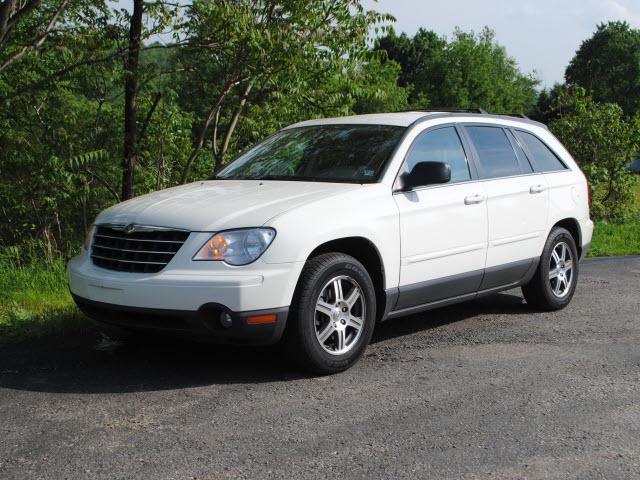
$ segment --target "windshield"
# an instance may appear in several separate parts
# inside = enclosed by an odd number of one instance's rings
[[[317,125],[283,130],[268,138],[242,155],[216,175],[214,179],[256,179],[291,180],[362,183],[376,182],[392,152],[405,131],[404,127],[380,125]]]

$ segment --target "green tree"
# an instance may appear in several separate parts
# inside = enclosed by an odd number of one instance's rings
[[[627,217],[633,200],[632,189],[635,179],[628,169],[629,163],[638,150],[638,142],[640,138],[640,117],[627,118],[619,105],[612,103],[598,103],[586,94],[586,90],[579,88],[561,90],[555,104],[552,108],[558,118],[550,123],[549,127],[570,152],[588,177],[592,192],[592,214],[594,218],[615,221],[623,221]]]
[[[122,148],[124,133],[124,55],[127,50],[127,17],[108,10],[102,2],[75,2],[64,9],[64,29],[55,29],[38,49],[22,56],[0,74],[0,192],[3,202],[0,212],[0,244],[14,244],[34,239],[43,240],[54,249],[65,252],[67,241],[77,241],[98,211],[121,200]],[[148,44],[141,49],[137,89],[136,188],[140,193],[177,184],[175,173],[181,169],[191,148],[191,115],[179,108],[173,88],[176,80],[170,60],[172,51]],[[14,31],[8,49],[16,51],[21,38],[19,29]],[[21,20],[26,24],[37,23],[40,13],[36,9]],[[145,22],[145,35],[149,35],[158,24]],[[155,5],[148,2],[145,7],[155,19],[161,15],[151,12]]]
[[[515,60],[507,54],[506,49],[496,43],[494,33],[486,27],[482,32],[476,34],[456,30],[451,41],[425,30],[420,30],[412,39],[403,34],[399,36],[392,33],[378,40],[375,49],[384,51],[390,59],[399,63],[402,68],[402,80],[405,84],[414,86],[410,100],[415,106],[455,107],[464,108],[480,107],[496,113],[528,113],[534,108],[537,96],[536,89],[539,82],[534,75],[522,74]]]
[[[413,102],[417,101],[421,93],[434,88],[434,85],[442,84],[443,80],[442,63],[443,54],[447,46],[446,39],[437,35],[435,32],[420,28],[414,36],[410,38],[405,32],[398,36],[392,28],[386,36],[376,39],[374,50],[385,53],[388,59],[398,63],[401,67],[399,83],[402,87],[415,86],[414,95],[410,98]],[[428,75],[424,76],[427,71]]]
[[[632,115],[640,110],[640,30],[631,28],[628,23],[618,21],[600,24],[593,36],[582,43],[566,70],[565,76],[568,84],[582,87],[596,101],[600,102],[617,103],[624,109],[625,113]]]

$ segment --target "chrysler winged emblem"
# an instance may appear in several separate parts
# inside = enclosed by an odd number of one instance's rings
[[[133,233],[136,229],[136,228],[135,224],[129,224],[125,226],[124,231],[125,233],[129,234]]]

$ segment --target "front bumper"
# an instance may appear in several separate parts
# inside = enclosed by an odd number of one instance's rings
[[[196,311],[171,310],[161,309],[132,307],[110,304],[89,300],[76,295],[72,295],[76,303],[82,312],[89,317],[99,322],[127,329],[153,331],[202,336],[226,343],[232,343],[258,345],[267,345],[275,343],[280,339],[284,330],[288,313],[288,307],[263,311],[233,312],[223,305],[212,303],[203,305]],[[260,324],[252,324],[248,323],[248,318],[266,314],[275,314],[276,322]],[[226,326],[220,322],[220,317],[223,312],[231,316],[231,324]]]
[[[272,343],[278,340],[284,328],[288,310],[303,263],[269,264],[260,260],[245,267],[230,267],[220,262],[193,262],[188,258],[179,258],[180,252],[161,272],[150,274],[120,272],[101,268],[94,265],[86,252],[70,260],[68,267],[69,288],[79,307],[90,317],[102,322],[130,328],[207,333],[225,341],[249,343]],[[276,314],[278,320],[272,324],[250,325],[246,322],[247,317],[262,314]],[[219,318],[222,311],[231,314],[233,319],[232,326],[224,329]]]
[[[246,267],[230,267],[218,262],[182,262],[177,257],[161,272],[151,274],[131,273],[108,270],[95,266],[87,254],[83,253],[70,261],[68,265],[69,288],[74,295],[98,302],[132,307],[174,310],[197,311],[203,304],[216,303],[224,305],[232,311],[246,311],[274,309],[290,305],[293,294],[303,263],[268,264],[259,260]]]

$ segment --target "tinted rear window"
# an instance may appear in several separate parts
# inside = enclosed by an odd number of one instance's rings
[[[493,178],[517,175],[522,173],[518,160],[510,142],[506,134],[502,128],[495,127],[473,126],[466,129],[475,147],[478,154],[484,178]]]
[[[533,157],[535,170],[538,172],[551,171],[557,171],[566,169],[565,165],[558,158],[542,141],[532,134],[521,131],[517,131],[518,136]]]

